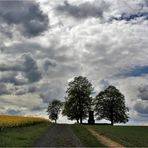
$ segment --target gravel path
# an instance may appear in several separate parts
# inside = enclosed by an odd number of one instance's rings
[[[63,124],[56,124],[50,127],[49,128],[43,136],[35,143],[34,147],[83,147],[83,146],[79,139],[78,138],[73,132],[69,125]]]

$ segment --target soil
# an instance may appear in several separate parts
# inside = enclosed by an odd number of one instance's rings
[[[49,127],[49,128],[40,139],[37,139],[39,140],[35,142],[34,147],[83,147],[83,145],[79,139],[73,132],[70,126],[71,125],[65,124],[56,124]]]
[[[99,141],[104,145],[111,148],[126,148],[124,146],[114,141],[109,138],[104,136],[105,135],[100,134],[93,129],[92,128],[88,128],[89,132],[97,138],[98,140]]]

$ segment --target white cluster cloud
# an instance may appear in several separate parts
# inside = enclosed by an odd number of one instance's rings
[[[5,9],[0,7],[0,22],[1,22],[0,33],[0,92],[2,100],[3,100],[0,106],[6,106],[5,109],[1,109],[0,113],[20,114],[27,115],[32,113],[38,115],[46,115],[45,108],[50,100],[55,99],[59,99],[63,100],[68,81],[74,77],[80,75],[87,76],[95,88],[96,94],[110,84],[114,85],[121,90],[125,96],[127,105],[130,109],[130,123],[148,122],[146,118],[148,109],[147,106],[147,85],[148,63],[147,59],[148,53],[148,30],[146,29],[148,25],[148,3],[144,0],[127,0],[129,1],[123,0],[70,0],[72,1],[58,0],[38,0],[30,2],[24,2],[16,3],[12,1],[11,2],[12,7],[9,12],[4,2]],[[28,105],[30,101],[26,99],[25,95],[31,95],[32,99],[36,109],[32,108]],[[13,104],[18,98],[27,102],[25,107],[21,104]],[[21,17],[17,17],[16,11],[21,13]],[[9,104],[7,102],[11,97],[13,94],[13,98]],[[25,21],[33,22],[33,26],[25,22]],[[19,9],[18,5],[22,6]],[[33,6],[34,9],[30,10]]]

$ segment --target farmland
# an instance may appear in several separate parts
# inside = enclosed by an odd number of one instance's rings
[[[49,120],[41,118],[33,117],[28,117],[14,116],[0,115],[0,128],[1,130],[5,128],[12,127],[17,127],[29,125],[33,125],[35,124],[49,122]]]
[[[12,147],[10,146],[19,147],[25,146],[29,147],[33,145],[34,141],[35,141],[44,133],[46,129],[50,127],[51,125],[49,121],[49,120],[44,119],[40,118],[30,117],[10,116],[0,116],[0,130],[1,128],[0,135],[0,147]]]
[[[74,146],[75,142],[78,145],[82,145],[86,147],[103,147],[105,144],[88,130],[89,127],[101,135],[105,137],[107,137],[116,142],[126,147],[148,147],[148,141],[147,143],[148,135],[148,126],[121,126],[99,125],[86,125],[74,124],[70,125],[64,124],[51,124],[47,119],[31,117],[9,116],[0,116],[0,147],[20,147],[24,146],[31,147],[35,145],[46,146]],[[58,132],[61,131],[60,133]]]
[[[100,134],[110,138],[111,139],[123,145],[123,146],[130,147],[148,147],[148,126],[111,126],[107,125],[109,126],[101,125],[87,125],[87,127],[90,127],[96,131]]]

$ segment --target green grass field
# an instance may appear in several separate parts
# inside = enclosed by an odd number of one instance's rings
[[[41,123],[39,124],[21,127],[14,127],[5,129],[2,131],[0,131],[0,147],[29,147],[33,146],[33,144],[44,132],[51,124],[47,123]]]
[[[74,132],[84,145],[84,146],[89,147],[104,147],[104,145],[103,145],[92,135],[90,133],[85,127],[84,125],[74,124],[72,125],[71,126]]]
[[[148,126],[114,126],[98,125],[86,125],[86,127],[89,126],[96,130],[98,132],[102,134],[119,143],[123,145],[123,146],[130,147],[148,147]]]

